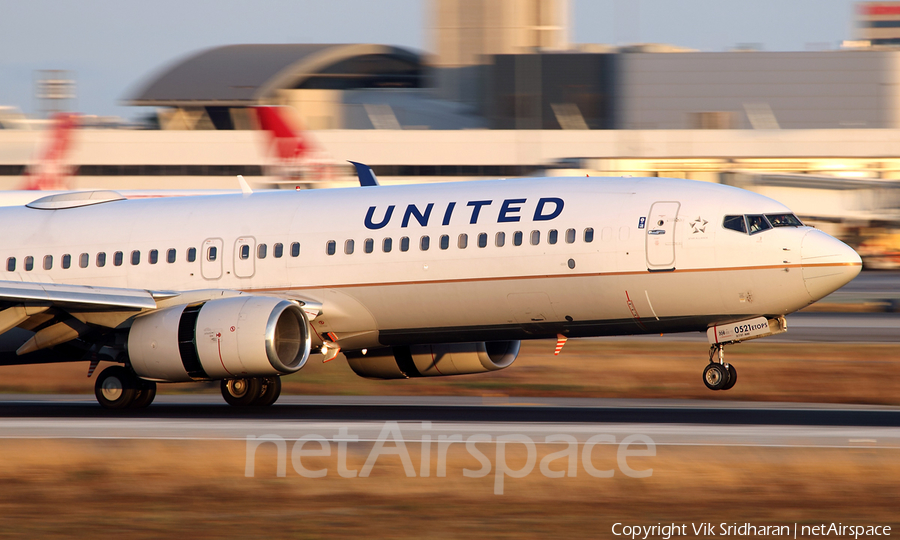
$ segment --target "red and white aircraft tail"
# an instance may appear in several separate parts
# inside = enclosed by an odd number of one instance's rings
[[[74,169],[66,162],[65,158],[71,149],[73,141],[73,133],[78,123],[78,115],[70,113],[58,113],[53,118],[50,135],[39,155],[26,169],[24,190],[69,190],[69,179]]]
[[[336,162],[301,129],[295,126],[298,122],[290,116],[288,107],[274,106],[255,107],[260,129],[267,132],[267,147],[270,164],[267,168],[267,175],[274,178],[276,183],[317,183],[335,180],[337,169]],[[65,160],[73,145],[75,131],[79,123],[78,115],[71,113],[58,113],[53,118],[47,139],[33,161],[26,169],[23,190],[66,191],[72,189],[70,180],[75,168]]]
[[[292,183],[303,182],[317,182],[330,181],[334,179],[335,162],[323,149],[314,143],[304,130],[295,126],[299,121],[290,117],[289,108],[281,106],[261,106],[255,108],[260,128],[268,133],[267,144],[269,158],[273,161],[267,171],[268,176],[276,177],[276,182]]]

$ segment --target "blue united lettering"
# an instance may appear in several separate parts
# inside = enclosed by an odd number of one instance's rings
[[[547,198],[541,198],[536,207],[533,219],[535,221],[549,221],[559,216],[563,210],[564,202],[561,198],[549,197]],[[549,204],[554,205],[552,210],[549,210],[547,206]]]
[[[401,227],[406,228],[409,223],[410,217],[415,217],[416,221],[422,226],[427,226],[434,204],[435,203],[428,203],[424,212],[420,212],[416,205],[410,204],[407,208],[403,218]]]
[[[376,207],[373,206],[369,208],[365,217],[365,226],[369,229],[375,230],[383,228],[387,225],[391,217],[395,207],[394,205],[390,205],[387,209],[383,218],[379,223],[374,223],[373,218]]]
[[[505,199],[497,207],[492,200],[466,201],[465,206],[469,211],[460,211],[467,217],[469,225],[475,225],[486,216],[493,214],[496,223],[513,223],[520,222],[523,216],[531,215],[533,221],[549,221],[557,218],[562,214],[565,204],[563,199],[556,197],[544,197],[538,199],[531,212],[526,198]],[[431,219],[436,203],[408,204],[402,212],[400,227],[405,228],[417,225],[427,227]],[[392,204],[384,208],[369,206],[364,219],[365,228],[372,230],[382,229],[391,223],[397,205]],[[435,221],[440,220],[441,226],[449,226],[459,203],[454,201],[446,204],[438,213]]]

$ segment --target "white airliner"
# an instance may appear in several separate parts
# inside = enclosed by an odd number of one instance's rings
[[[862,268],[859,256],[842,242],[802,224],[783,204],[733,187],[685,180],[650,178],[552,178],[377,187],[372,176],[365,187],[129,200],[111,191],[52,195],[20,207],[1,207],[0,280],[0,365],[74,361],[114,361],[97,378],[95,394],[106,408],[145,407],[155,397],[156,383],[220,380],[224,399],[234,405],[269,405],[280,395],[280,376],[300,371],[312,353],[327,361],[342,351],[357,375],[382,379],[479,373],[507,368],[514,362],[522,339],[575,337],[706,331],[712,347],[702,380],[713,390],[731,388],[738,375],[722,356],[723,345],[785,331],[785,315],[809,305],[852,280]]]

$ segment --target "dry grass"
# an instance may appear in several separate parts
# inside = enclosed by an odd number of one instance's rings
[[[242,441],[0,440],[0,538],[154,538],[175,536],[199,539],[239,536],[246,538],[388,537],[393,538],[486,538],[611,537],[610,528],[615,521],[635,524],[720,522],[766,524],[820,523],[887,524],[899,531],[900,467],[897,450],[681,447],[658,447],[657,456],[629,460],[634,468],[655,470],[649,479],[632,479],[618,472],[612,479],[590,478],[580,464],[576,478],[549,479],[536,472],[522,479],[507,478],[504,496],[493,495],[494,476],[466,479],[461,470],[480,466],[462,447],[451,447],[447,478],[407,478],[397,458],[381,458],[370,478],[344,479],[335,474],[335,457],[305,460],[310,468],[329,467],[330,475],[320,479],[303,478],[288,466],[287,478],[276,477],[274,457],[269,449],[259,449],[255,478],[244,477],[245,445]],[[370,381],[355,376],[341,359],[325,364],[314,362],[285,380],[285,393],[319,394],[476,395],[693,398],[898,404],[900,400],[900,345],[808,345],[753,342],[730,348],[728,355],[741,372],[738,386],[730,392],[708,392],[699,380],[706,353],[704,344],[571,340],[559,357],[552,356],[553,342],[526,342],[514,367],[498,373],[432,380]],[[92,392],[85,364],[0,368],[0,391]],[[369,447],[359,445],[351,455],[351,468],[361,468]],[[201,385],[170,385],[162,391],[217,391]],[[418,448],[410,444],[414,464],[419,464]],[[539,446],[539,453],[557,450]]]
[[[737,366],[739,377],[738,385],[728,392],[710,392],[702,385],[701,372],[706,362],[707,349],[704,343],[640,342],[591,340],[569,340],[560,356],[553,356],[554,341],[524,342],[520,356],[511,368],[498,372],[466,376],[388,381],[365,380],[352,373],[342,357],[326,364],[313,359],[297,374],[284,378],[284,393],[311,395],[335,394],[356,395],[476,395],[666,398],[852,403],[900,405],[900,345],[882,344],[788,344],[754,341],[727,348],[727,358]],[[92,393],[94,379],[86,379],[87,363],[35,366],[0,366],[0,392]],[[214,385],[180,384],[160,386],[160,393],[197,391],[218,392]]]
[[[654,468],[651,478],[629,478],[616,471],[614,478],[590,478],[580,466],[576,478],[549,479],[536,472],[522,479],[506,478],[504,495],[493,495],[493,474],[481,479],[463,477],[462,468],[477,469],[480,465],[461,447],[451,451],[446,478],[407,478],[397,457],[381,457],[369,478],[341,479],[334,471],[336,457],[307,459],[309,468],[328,467],[331,474],[319,479],[303,478],[288,467],[287,477],[276,477],[274,454],[259,449],[255,477],[244,477],[245,443],[229,441],[35,441],[1,440],[0,451],[0,536],[10,538],[156,538],[176,536],[196,539],[229,537],[260,538],[461,538],[586,538],[611,537],[610,528],[616,522],[635,524],[723,522],[764,524],[827,523],[900,525],[898,484],[900,476],[896,450],[659,447],[656,457],[632,458],[629,462],[636,469]],[[360,445],[351,455],[350,468],[361,468],[369,449]],[[410,444],[413,462],[419,464],[418,448]]]

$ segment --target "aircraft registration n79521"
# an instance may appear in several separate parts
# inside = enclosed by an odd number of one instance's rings
[[[111,191],[53,195],[20,207],[0,208],[0,260],[5,264],[0,290],[0,364],[70,361],[117,362],[98,375],[95,394],[107,408],[145,407],[153,400],[157,383],[220,380],[225,400],[234,405],[269,405],[280,394],[280,376],[299,371],[311,356],[329,361],[342,351],[355,373],[370,378],[408,378],[480,373],[508,368],[516,358],[521,340],[545,338],[565,338],[675,332],[708,332],[711,348],[702,379],[711,390],[729,389],[737,380],[737,370],[724,359],[723,346],[786,331],[785,315],[809,305],[852,280],[862,268],[859,256],[842,242],[799,221],[788,208],[771,199],[733,187],[686,180],[654,178],[541,178],[379,187],[373,175],[363,187],[128,200]]]

